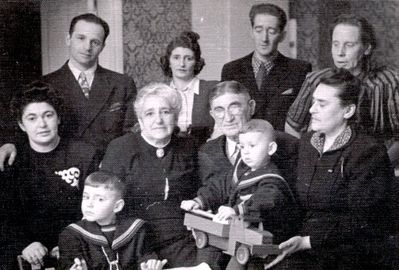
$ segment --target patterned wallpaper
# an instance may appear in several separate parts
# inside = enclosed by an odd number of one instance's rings
[[[392,65],[399,68],[399,0],[299,0],[301,1],[291,0],[290,6],[291,10],[291,16],[297,19],[298,58],[303,59],[308,59],[313,65],[313,69],[315,70],[329,66],[331,62],[329,25],[338,14],[351,12],[363,16],[369,20],[374,26],[378,41],[378,46],[374,56],[375,60],[381,64]]]
[[[290,0],[290,16],[297,19],[297,42],[298,58],[307,60],[311,62],[314,70],[326,67],[332,64],[331,59],[329,25],[337,15],[346,12],[353,12],[364,16],[374,25],[379,44],[374,56],[378,63],[392,65],[399,68],[399,0]],[[159,62],[159,57],[164,53],[167,43],[180,32],[191,28],[191,0],[123,0],[123,28],[124,50],[124,72],[133,77],[139,88],[152,81],[165,81]]]
[[[368,19],[369,21],[374,27],[377,38],[378,45],[374,55],[375,60],[379,63],[392,65],[399,69],[399,0],[377,0],[359,1],[351,0],[352,11]]]
[[[166,81],[160,66],[159,57],[164,54],[168,43],[171,40],[182,31],[191,29],[191,0],[123,0],[123,31],[124,53],[124,72],[135,79],[136,84],[139,88],[150,82],[157,81]]]

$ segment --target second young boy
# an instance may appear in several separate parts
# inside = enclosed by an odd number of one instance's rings
[[[132,218],[121,219],[116,216],[124,208],[124,201],[125,185],[121,179],[113,175],[106,172],[95,172],[88,176],[85,181],[81,208],[83,216],[83,220],[68,226],[61,234],[59,240],[60,257],[59,262],[61,269],[71,269],[76,270],[83,269],[141,269],[161,269],[166,262],[157,260],[156,254],[152,252],[150,246],[152,241],[149,238],[148,229],[144,220]]]

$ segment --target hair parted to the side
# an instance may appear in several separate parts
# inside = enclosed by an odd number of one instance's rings
[[[217,84],[213,87],[209,95],[209,100],[208,105],[209,103],[210,107],[214,99],[227,93],[236,94],[241,94],[245,96],[250,100],[251,98],[249,92],[249,90],[242,84],[236,81],[231,80],[233,81],[224,81]]]
[[[58,117],[61,118],[63,114],[63,100],[54,88],[49,84],[39,81],[35,81],[27,85],[22,86],[20,91],[17,92],[19,93],[12,98],[10,105],[10,109],[14,119],[17,121],[22,121],[22,116],[26,107],[32,103],[40,103],[44,102],[52,106],[56,112]]]
[[[170,67],[170,58],[173,50],[178,47],[186,48],[191,50],[194,54],[195,61],[194,72],[194,76],[199,74],[203,68],[205,64],[205,60],[201,56],[201,50],[198,41],[200,37],[198,33],[191,31],[184,31],[178,36],[173,39],[167,46],[165,54],[160,58],[161,66],[165,76],[169,77],[173,77],[172,71]]]
[[[117,191],[122,199],[124,198],[126,191],[126,185],[122,179],[115,175],[109,172],[101,171],[97,171],[92,173],[85,179],[84,185],[86,186],[97,187],[102,187],[108,190]]]
[[[249,15],[250,20],[252,28],[254,26],[254,22],[256,15],[261,14],[266,14],[271,15],[277,18],[279,22],[279,31],[283,31],[287,23],[287,16],[283,9],[276,5],[272,4],[265,3],[261,3],[252,6]]]
[[[275,141],[275,131],[273,127],[268,121],[260,119],[251,119],[243,125],[240,131],[240,134],[244,134],[253,132],[257,132],[261,133],[271,141]]]
[[[103,28],[104,32],[104,38],[103,42],[104,44],[110,32],[108,23],[106,22],[102,19],[94,14],[90,13],[86,13],[77,16],[73,18],[70,24],[69,33],[70,36],[72,36],[76,24],[80,21],[84,21],[100,25]]]
[[[134,109],[137,117],[140,118],[141,116],[143,106],[145,101],[147,97],[151,96],[155,96],[163,98],[169,103],[170,107],[174,114],[177,122],[178,116],[182,106],[182,99],[180,94],[174,89],[167,85],[163,83],[150,83],[139,90],[137,94],[136,98],[134,102]]]

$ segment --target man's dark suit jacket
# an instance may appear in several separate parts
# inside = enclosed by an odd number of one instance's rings
[[[256,102],[256,106],[254,118],[264,119],[270,122],[276,130],[284,130],[285,119],[289,108],[295,99],[305,79],[307,73],[311,71],[311,64],[304,61],[288,58],[279,53],[274,62],[274,66],[262,81],[261,89],[258,88],[253,70],[252,63],[253,52],[244,57],[228,63],[223,66],[221,78],[222,81],[233,80],[240,82],[247,87],[251,96]]]
[[[198,156],[199,160],[199,172],[202,183],[204,185],[211,181],[223,181],[227,174],[233,167],[226,154],[226,137],[223,135],[206,143],[200,148]],[[276,153],[272,156],[271,160],[278,168],[281,174],[289,184],[293,191],[295,187],[296,168],[298,153],[299,140],[295,137],[280,131],[275,131],[276,141],[277,145],[278,145]]]
[[[61,136],[81,139],[96,146],[100,151],[104,151],[110,141],[115,138],[122,135],[124,130],[126,130],[133,126],[136,121],[133,108],[133,101],[136,94],[136,88],[133,80],[127,76],[98,66],[95,72],[94,79],[91,87],[89,99],[86,99],[78,82],[66,63],[58,70],[43,77],[43,81],[52,85],[62,96],[64,100],[64,112],[61,117]]]

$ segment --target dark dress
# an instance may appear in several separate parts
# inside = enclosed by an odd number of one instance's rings
[[[163,150],[165,155],[159,159],[156,154],[156,148],[147,143],[140,134],[129,133],[112,141],[109,145],[101,165],[101,170],[112,172],[124,178],[127,184],[126,202],[124,214],[141,218],[149,222],[154,232],[155,244],[154,248],[161,259],[168,259],[168,267],[191,266],[195,264],[196,248],[189,232],[183,224],[184,213],[180,208],[181,201],[192,198],[199,186],[200,181],[197,175],[197,154],[193,148],[190,141],[173,136],[169,144]]]
[[[98,159],[94,147],[81,142],[61,139],[59,145],[52,151],[45,153],[39,153],[30,148],[28,143],[18,147],[18,157],[14,166],[13,182],[16,186],[17,193],[16,206],[20,207],[17,218],[21,227],[22,235],[19,241],[21,246],[24,248],[33,242],[41,242],[50,252],[58,243],[58,236],[64,227],[71,223],[81,219],[80,205],[83,183],[86,176],[97,168],[98,164]]]
[[[286,258],[273,269],[384,269],[384,250],[392,222],[390,214],[391,204],[390,197],[393,180],[393,172],[385,147],[369,137],[358,133],[348,128],[335,140],[334,145],[327,151],[322,153],[324,142],[323,137],[316,133],[306,134],[301,140],[299,151],[297,189],[300,203],[305,213],[299,235],[304,236],[310,236],[311,250],[296,253]]]
[[[17,188],[13,180],[13,173],[12,168],[7,166],[4,172],[0,172],[0,180],[1,184],[0,195],[0,263],[0,270],[7,270],[16,268],[16,259],[17,255],[21,254],[21,251],[24,247],[19,242],[20,234],[21,230],[18,221],[19,212],[20,208],[17,194]]]

